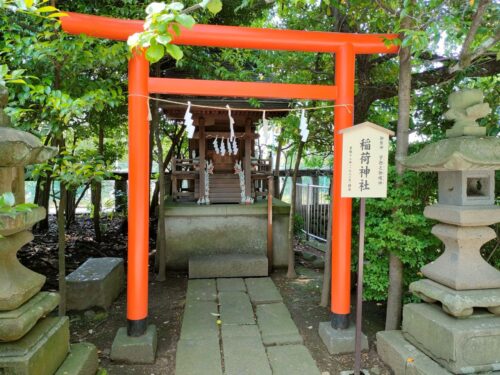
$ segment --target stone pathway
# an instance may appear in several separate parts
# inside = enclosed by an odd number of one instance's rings
[[[270,278],[261,278],[207,279],[189,280],[185,308],[180,337],[177,347],[175,375],[320,375],[319,371],[288,311],[276,287]]]

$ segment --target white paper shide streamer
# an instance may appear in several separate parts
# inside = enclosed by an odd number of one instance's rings
[[[220,151],[220,155],[223,156],[226,154],[226,150],[224,140],[224,136],[221,141]]]
[[[233,155],[237,155],[239,150],[238,148],[237,141],[238,140],[234,139],[232,145]]]
[[[235,139],[234,126],[235,121],[234,120],[231,113],[231,109],[229,105],[226,105],[226,107],[228,111],[229,122],[230,128],[230,135],[229,140],[232,141]]]
[[[217,138],[215,138],[213,143],[214,149],[216,154],[219,155],[220,153],[220,151],[218,143],[218,136],[215,137]]]
[[[186,112],[184,116],[184,120],[188,137],[190,139],[192,139],[194,134],[195,128],[193,124],[193,122],[191,110],[191,102],[188,102],[188,106]]]
[[[301,139],[302,142],[306,142],[308,138],[309,133],[307,121],[305,113],[305,112],[304,108],[301,112],[300,123],[299,127],[300,131]]]
[[[233,151],[232,152],[231,142],[229,138],[227,140],[227,145],[228,155],[231,155]]]

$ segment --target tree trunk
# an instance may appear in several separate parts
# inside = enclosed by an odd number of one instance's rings
[[[182,125],[179,130],[172,139],[172,143],[170,148],[163,162],[163,167],[165,171],[173,156],[175,152],[175,148],[181,139],[183,132],[184,134],[185,127],[186,126]],[[159,183],[160,179],[155,183],[155,187],[152,196],[150,208],[150,217],[152,218],[156,216],[156,208],[158,207],[159,195],[160,188]],[[165,190],[165,197],[167,193]]]
[[[95,238],[98,243],[102,242],[102,237],[100,221],[101,204],[102,196],[102,183],[99,181],[92,181],[91,197],[93,208],[93,223],[95,234]],[[104,159],[104,128],[101,122],[99,122],[98,135],[98,154]]]
[[[42,220],[35,225],[39,230],[43,231],[47,231],[49,227],[48,214],[49,210],[50,193],[52,181],[50,174],[45,177],[39,177],[37,181],[36,188],[34,203],[38,205],[47,209],[47,212],[43,220]]]
[[[67,192],[65,186],[61,182],[60,187],[60,200],[57,214],[58,232],[58,264],[59,272],[58,276],[59,280],[58,280],[60,299],[59,308],[58,312],[59,316],[66,316],[66,281],[65,279],[66,275],[65,252],[65,211],[67,196]]]
[[[287,278],[296,278],[295,265],[294,240],[294,227],[295,207],[296,189],[296,185],[297,177],[301,159],[303,148],[305,143],[301,141],[298,148],[292,180],[291,195],[290,211],[289,220],[288,239],[289,243],[288,256],[288,265]]]
[[[411,51],[410,47],[403,47],[400,51],[399,59],[400,61],[398,99],[399,103],[398,114],[396,153],[396,158],[403,157],[408,154],[408,146],[411,93]],[[389,256],[389,285],[385,329],[388,330],[398,330],[401,322],[403,287],[403,264],[396,254],[391,253]],[[401,24],[402,29],[408,29],[412,26],[410,17],[406,17]],[[400,176],[404,171],[404,167],[396,160],[396,171]]]

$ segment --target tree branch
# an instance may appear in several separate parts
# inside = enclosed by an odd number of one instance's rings
[[[484,14],[488,5],[491,3],[491,0],[481,0],[476,11],[474,15],[468,32],[466,36],[459,56],[458,63],[450,68],[450,71],[454,72],[463,69],[467,67],[471,64],[473,52],[470,51],[472,43],[482,22]]]

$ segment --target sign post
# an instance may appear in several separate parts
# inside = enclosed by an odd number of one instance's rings
[[[369,122],[363,123],[340,131],[343,137],[343,148],[341,196],[345,198],[360,198],[360,216],[357,291],[356,312],[355,357],[355,365],[354,374],[359,375],[361,364],[361,342],[362,310],[363,276],[365,221],[365,198],[385,198],[387,194],[387,177],[389,136],[394,136],[394,132]]]

